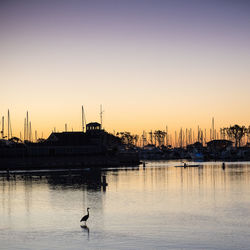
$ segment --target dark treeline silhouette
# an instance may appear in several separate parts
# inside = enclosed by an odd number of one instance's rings
[[[211,140],[208,141],[202,130],[198,126],[198,133],[196,139],[193,132],[192,135],[186,128],[186,133],[184,133],[185,130],[181,129],[178,136],[175,131],[175,142],[166,131],[159,130],[151,131],[147,135],[144,131],[142,136],[132,134],[129,132],[121,132],[117,133],[125,144],[128,144],[130,148],[133,147],[139,151],[141,159],[178,159],[207,160],[250,160],[250,127],[241,126],[236,124],[236,125],[223,128],[220,129],[220,135],[217,139],[214,132]],[[241,143],[245,137],[245,144]]]
[[[30,168],[35,166],[44,167],[54,165],[54,167],[59,167],[63,166],[68,167],[78,166],[82,167],[95,166],[117,166],[122,164],[127,165],[135,165],[139,163],[139,160],[150,159],[181,159],[204,160],[250,160],[250,142],[249,144],[250,127],[236,125],[223,128],[220,129],[220,136],[215,136],[217,131],[213,128],[210,134],[210,140],[207,142],[206,130],[201,130],[198,126],[197,137],[192,129],[180,129],[179,133],[175,132],[174,138],[168,131],[160,130],[151,131],[147,134],[144,130],[142,135],[133,134],[127,131],[114,134],[109,133],[102,129],[99,123],[91,123],[87,125],[87,132],[52,132],[50,136],[46,139],[37,139],[37,143],[29,140],[22,142],[20,138],[12,137],[9,139],[0,139],[0,165],[8,168],[12,164],[13,168],[17,166],[24,168]]]

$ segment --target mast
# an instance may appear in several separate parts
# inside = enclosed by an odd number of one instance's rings
[[[212,117],[212,140],[215,140],[215,135],[214,122],[214,117]]]
[[[26,119],[26,138],[28,141],[29,137],[29,125],[28,116],[28,112],[27,110]]]
[[[26,139],[26,118],[24,118],[24,142]]]
[[[9,135],[11,139],[12,137],[12,129],[11,124],[10,113],[8,109],[8,114],[9,118],[8,116],[9,120],[9,123],[8,121],[9,127]]]
[[[205,145],[207,141],[206,129],[205,130]]]
[[[2,128],[1,132],[2,136],[2,140],[4,137],[4,116],[2,116]]]
[[[84,109],[82,104],[82,130],[84,133]],[[65,128],[65,130],[66,130],[66,129]]]
[[[165,139],[167,140],[165,140],[167,148],[169,143],[168,140],[168,126],[166,126],[166,138]]]
[[[9,134],[10,136],[10,128],[9,130],[10,126],[9,125],[10,121],[9,108],[8,110],[8,133],[7,137],[8,141],[10,138]]]
[[[29,141],[31,142],[33,140],[32,136],[31,123],[30,121],[29,124]]]
[[[100,105],[100,116],[101,128],[102,130],[103,122],[103,113],[104,111],[102,109],[102,105]]]

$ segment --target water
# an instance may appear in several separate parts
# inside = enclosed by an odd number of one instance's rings
[[[8,181],[0,180],[0,249],[7,249],[164,249],[250,249],[250,162],[240,163],[227,163],[225,171],[221,167],[221,163],[203,163],[203,168],[175,168],[176,162],[152,162],[147,164],[145,169],[141,166],[135,169],[116,169],[103,171],[107,178],[108,186],[105,193],[103,189],[76,184],[70,185],[54,184],[46,179],[40,179]],[[80,227],[80,219],[86,212],[86,207],[90,207],[90,217],[85,228]]]

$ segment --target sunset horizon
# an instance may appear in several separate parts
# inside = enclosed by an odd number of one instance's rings
[[[250,199],[250,0],[0,0],[0,208],[0,245],[5,250],[19,249],[30,250],[58,249],[123,250],[182,249],[186,250],[203,249],[249,249]]]
[[[215,126],[218,128],[235,124],[249,126],[250,60],[249,3],[245,1],[230,2],[222,1],[139,1],[65,1],[13,1],[0,2],[0,25],[1,37],[0,48],[1,58],[0,62],[1,76],[1,108],[0,115],[7,117],[7,110],[10,109],[13,132],[18,136],[23,129],[23,122],[28,110],[30,114],[33,128],[47,136],[55,127],[62,132],[66,123],[75,130],[81,130],[81,106],[83,105],[86,112],[87,121],[99,121],[99,105],[102,104],[104,109],[104,126],[107,131],[129,131],[140,134],[143,130],[164,129],[167,125],[171,132],[183,128],[210,128],[212,116],[216,121]]]

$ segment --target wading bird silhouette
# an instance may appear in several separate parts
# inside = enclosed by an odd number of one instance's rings
[[[81,220],[80,221],[80,222],[84,221],[86,226],[86,221],[88,220],[89,216],[89,209],[91,208],[87,208],[87,215],[83,216]]]

